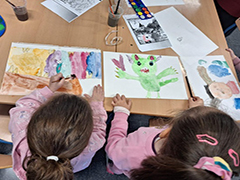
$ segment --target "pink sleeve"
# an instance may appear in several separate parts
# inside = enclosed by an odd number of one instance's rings
[[[129,143],[127,137],[128,122],[127,121],[128,115],[122,112],[115,112],[114,118],[111,124],[111,127],[105,150],[109,158],[113,160],[115,165],[119,165],[117,163],[119,159],[125,159],[126,155],[127,152],[123,152],[122,150],[128,146],[132,145],[127,143]]]
[[[233,59],[233,63],[236,69],[236,70],[240,72],[240,59],[237,57]]]
[[[155,155],[152,146],[152,142],[155,136],[159,134],[162,130],[158,129],[154,127],[141,127],[137,130],[127,135],[128,124],[127,120],[128,118],[128,114],[121,112],[115,112],[114,118],[111,124],[111,127],[106,147],[105,149],[108,156],[113,162],[114,164],[113,168],[110,168],[110,170],[117,174],[123,173],[129,177],[129,170],[140,167],[141,161],[149,156]]]
[[[106,140],[105,138],[106,134],[106,125],[107,115],[106,111],[103,106],[103,102],[93,102],[89,105],[91,105],[93,112],[93,130],[92,134],[90,138],[88,147],[92,149],[91,150],[95,151],[95,152],[101,148],[102,148]],[[94,144],[94,146],[91,145]]]
[[[22,168],[22,163],[26,155],[29,154],[29,150],[26,137],[26,128],[30,120],[32,115],[38,107],[46,101],[49,97],[53,95],[53,93],[48,87],[44,87],[43,89],[33,91],[31,94],[24,97],[20,99],[16,102],[16,107],[15,107],[10,110],[10,114],[9,131],[10,131],[12,135],[13,147],[12,153],[13,161],[13,169],[18,177],[21,179],[25,177],[25,172]]]
[[[88,167],[91,162],[92,159],[96,152],[101,148],[102,148],[106,140],[105,138],[106,134],[106,125],[107,115],[106,111],[103,106],[103,102],[93,102],[89,104],[91,105],[93,112],[93,131],[90,138],[88,145],[80,155],[76,157],[71,160],[71,164],[73,165],[73,172],[76,172],[84,169]]]

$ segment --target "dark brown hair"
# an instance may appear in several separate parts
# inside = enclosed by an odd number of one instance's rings
[[[42,105],[32,116],[27,128],[27,140],[31,155],[24,160],[23,167],[26,171],[27,180],[67,180],[73,179],[73,169],[70,160],[80,154],[87,145],[93,129],[92,111],[88,102],[83,98],[78,96],[67,94],[62,94],[54,97],[45,104]],[[46,158],[51,155],[54,155],[58,157],[60,161],[48,160],[47,162]]]
[[[159,179],[164,180],[201,180],[205,179],[210,180],[221,180],[221,178],[210,171],[195,168],[192,166],[196,165],[200,158],[204,156],[211,157],[218,156],[224,159],[230,166],[234,174],[239,174],[240,168],[235,166],[234,167],[233,159],[228,155],[228,151],[230,148],[236,151],[240,156],[240,145],[239,141],[240,133],[240,129],[231,117],[223,112],[213,108],[201,106],[199,107],[192,108],[183,112],[174,118],[172,128],[161,149],[158,155],[150,157],[142,161],[140,169],[133,169],[131,172],[131,180],[155,180]],[[198,134],[207,134],[217,139],[219,143],[215,146],[213,146],[203,142],[199,142],[196,136]]]

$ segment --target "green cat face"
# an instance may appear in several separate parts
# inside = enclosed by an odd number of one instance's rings
[[[135,54],[131,57],[133,61],[132,67],[133,71],[140,76],[146,76],[144,77],[149,76],[155,74],[156,74],[157,70],[157,68],[156,61],[157,61],[156,57],[151,55],[146,58],[142,58]]]

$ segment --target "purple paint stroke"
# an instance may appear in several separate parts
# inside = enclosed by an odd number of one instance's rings
[[[57,50],[56,51],[49,55],[47,59],[46,60],[46,66],[44,68],[44,72],[48,73],[48,77],[49,77],[53,76],[57,74],[56,69],[58,62],[61,62],[61,51]]]
[[[87,52],[75,52],[71,54],[70,55],[70,59],[72,68],[71,73],[77,75],[75,76],[79,79],[86,79],[86,71],[87,65],[86,60],[89,53]]]
[[[125,68],[125,67],[122,55],[119,56],[119,61],[115,59],[112,59],[113,62],[117,67],[123,71],[127,70]]]

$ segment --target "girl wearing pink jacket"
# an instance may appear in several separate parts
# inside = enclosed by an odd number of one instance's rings
[[[238,142],[240,135],[240,129],[231,117],[223,112],[214,108],[203,106],[203,99],[196,97],[189,99],[189,109],[184,111],[172,119],[168,125],[161,128],[151,127],[142,127],[127,135],[128,124],[127,120],[129,115],[129,111],[131,107],[131,101],[117,94],[113,99],[112,103],[114,107],[114,118],[112,122],[107,144],[105,149],[108,156],[112,161],[107,167],[110,172],[117,174],[123,173],[132,180],[154,180],[158,179],[165,180],[203,180],[201,179],[216,180],[220,179],[227,180],[231,180],[232,175],[240,173],[239,163],[240,146]]]
[[[85,98],[79,96],[68,94],[62,94],[54,95],[54,92],[62,86],[65,81],[61,73],[50,78],[49,87],[33,91],[32,93],[18,100],[15,107],[10,110],[10,120],[9,129],[12,134],[13,148],[12,154],[13,162],[13,170],[20,179],[36,180],[38,179],[51,180],[55,179],[60,180],[68,180],[73,179],[73,173],[87,168],[96,152],[103,146],[105,142],[107,114],[103,106],[104,95],[102,87],[99,85],[94,87],[92,96],[85,95]]]

